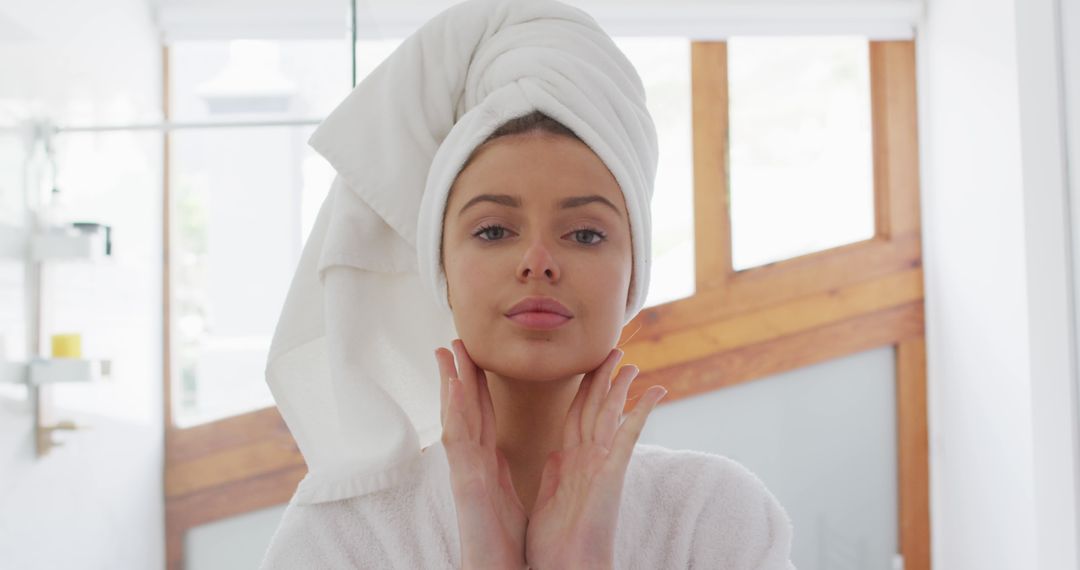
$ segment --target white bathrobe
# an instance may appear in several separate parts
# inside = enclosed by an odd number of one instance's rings
[[[789,559],[793,531],[789,517],[780,503],[754,474],[737,462],[718,455],[638,443],[626,473],[616,534],[616,568],[651,570],[691,568],[737,570],[795,570]],[[379,569],[437,569],[460,568],[460,547],[457,521],[444,446],[439,441],[424,450],[396,486],[363,496],[315,504],[289,503],[261,567],[265,570],[374,568]]]

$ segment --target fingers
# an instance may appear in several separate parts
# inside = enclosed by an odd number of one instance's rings
[[[481,434],[481,443],[485,448],[494,449],[496,438],[496,432],[495,415],[485,373],[481,368],[478,373],[478,383],[482,423]]]
[[[593,371],[591,385],[584,403],[580,419],[581,441],[593,441],[596,417],[604,397],[609,391],[611,383],[611,372],[624,354],[621,349],[613,349],[603,363]]]
[[[435,356],[439,370],[440,378],[440,385],[441,423],[445,426],[449,399],[448,391],[449,377],[457,375],[452,353],[444,348],[441,347],[435,350]]]
[[[512,501],[524,512],[525,508],[520,499],[515,489],[509,465],[503,454],[496,449],[495,454],[499,472],[500,485],[508,491],[507,495],[510,496]]]
[[[443,434],[442,439],[444,443],[461,441],[469,439],[469,435],[467,431],[467,422],[463,411],[464,398],[461,380],[452,378],[448,380],[448,403],[445,421],[443,425]]]
[[[564,437],[563,448],[569,448],[581,443],[581,409],[588,393],[593,375],[587,373],[583,378],[573,401],[569,409],[564,427]]]
[[[468,423],[465,413],[465,398],[462,382],[458,379],[452,353],[441,346],[435,353],[440,371],[441,383],[441,394],[443,432],[442,439],[444,443],[469,439]]]
[[[596,443],[610,449],[624,409],[626,404],[627,395],[631,384],[637,377],[639,370],[636,365],[628,365],[620,368],[612,387],[604,401],[596,419],[593,440]]]
[[[660,386],[653,386],[645,393],[634,408],[629,414],[616,433],[610,456],[614,461],[615,465],[625,470],[644,425],[647,417],[655,407],[658,402],[667,394],[667,390]]]
[[[555,493],[558,487],[560,467],[563,459],[563,452],[559,451],[550,454],[542,472],[540,486],[534,504],[534,510],[546,504]]]
[[[464,413],[467,423],[470,437],[479,440],[482,428],[482,417],[479,402],[476,374],[476,368],[469,357],[463,343],[460,339],[456,339],[451,343],[456,360],[459,376],[464,388]]]

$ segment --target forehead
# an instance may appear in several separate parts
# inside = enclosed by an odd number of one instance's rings
[[[518,197],[522,207],[556,207],[569,198],[596,194],[617,206],[618,211],[625,214],[625,202],[620,188],[615,178],[600,158],[584,143],[571,137],[541,132],[499,137],[481,147],[455,181],[449,203],[459,208],[474,198],[486,194],[505,194]]]

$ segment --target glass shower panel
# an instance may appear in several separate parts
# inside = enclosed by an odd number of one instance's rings
[[[0,227],[0,239],[14,239],[15,228],[20,227],[23,221],[25,187],[23,181],[24,166],[26,162],[25,143],[13,122],[0,124],[0,127],[11,127],[10,131],[0,130]],[[23,262],[19,259],[2,259],[0,263],[0,306],[5,307],[0,313],[0,361],[21,359],[25,357],[25,311],[23,289]],[[21,385],[0,383],[0,398],[22,401],[26,399],[26,387]]]

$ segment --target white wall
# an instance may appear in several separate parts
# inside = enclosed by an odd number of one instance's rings
[[[1065,117],[1070,189],[1069,193],[1071,220],[1080,220],[1080,0],[1062,0],[1062,13],[1063,67],[1065,71]],[[1075,277],[1080,269],[1080,231],[1073,223],[1070,227],[1072,237],[1073,297],[1075,330],[1080,329],[1080,304],[1074,300],[1080,299],[1080,279]],[[1075,339],[1080,351],[1080,337]]]
[[[33,421],[25,387],[10,385],[0,390],[0,568],[152,569],[164,567],[161,339],[161,135],[121,133],[117,134],[61,134],[57,139],[59,182],[74,217],[113,224],[114,258],[104,265],[53,265],[46,268],[46,335],[70,328],[83,334],[84,354],[113,359],[113,380],[101,385],[61,385],[50,388],[58,419],[68,419],[92,429],[56,435],[66,443],[41,459],[34,456]],[[19,34],[0,34],[0,126],[32,118],[47,118],[65,126],[160,121],[160,49],[146,4],[141,0],[110,0],[92,3],[46,0],[37,2],[6,2],[0,5],[0,30],[18,30]],[[0,262],[0,325],[9,358],[25,357],[22,265],[14,261]],[[5,222],[21,218],[9,210],[22,205],[21,186],[27,179],[17,170],[0,177]],[[21,165],[25,156],[10,134],[1,134],[2,166]],[[30,168],[31,180],[42,165],[35,162]]]
[[[917,38],[929,383],[933,560],[935,568],[1025,569],[1077,567],[1075,406],[1069,274],[1060,85],[1054,0],[931,0]]]

